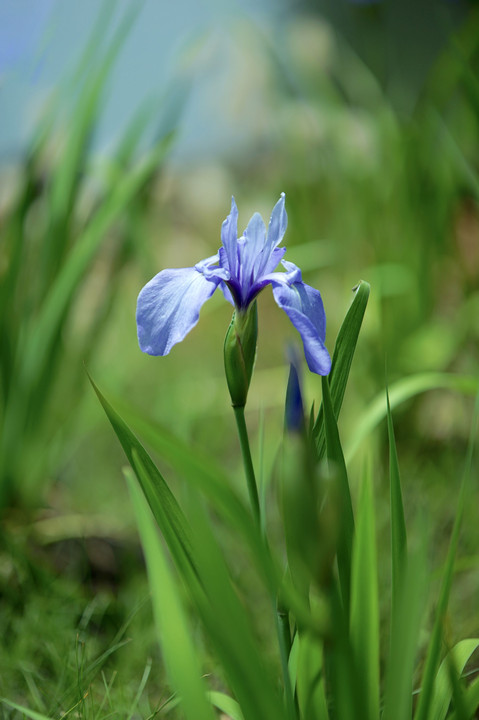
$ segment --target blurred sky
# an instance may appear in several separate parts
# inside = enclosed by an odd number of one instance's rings
[[[55,90],[61,103],[68,104],[75,96],[74,68],[104,13],[104,46],[122,18],[134,9],[137,13],[109,79],[107,96],[97,128],[95,148],[103,152],[114,146],[132,117],[146,102],[150,102],[152,122],[149,134],[179,126],[174,149],[176,160],[202,160],[225,153],[253,152],[258,143],[270,140],[277,111],[274,94],[281,87],[294,95],[311,92],[319,99],[323,77],[332,77],[344,96],[345,108],[363,100],[357,74],[363,65],[399,114],[411,115],[431,70],[453,31],[464,19],[469,3],[465,0],[409,0],[360,3],[350,0],[155,0],[0,0],[0,163],[15,162],[25,147],[47,98]],[[305,19],[297,52],[314,63],[314,78],[309,87],[301,90],[288,49],[292,25],[302,14]],[[351,74],[343,62],[323,62],[332,43],[339,42],[357,62]],[[268,61],[274,58],[274,77],[268,75]],[[318,23],[329,22],[327,32],[318,32]]]
[[[234,60],[238,26],[252,24],[259,30],[271,28],[285,12],[287,0],[119,0],[115,2],[92,0],[0,0],[0,162],[15,161],[24,148],[46,99],[54,88],[65,98],[75,65],[98,20],[99,10],[109,12],[108,25],[110,30],[125,12],[137,6],[138,12],[109,81],[109,91],[98,132],[97,147],[104,149],[120,134],[136,110],[148,99],[161,101],[166,94],[170,103],[176,91],[189,87],[188,98],[182,116],[182,130],[176,153],[206,153],[226,145],[233,139],[228,121],[228,108],[234,101],[235,90],[231,65]],[[247,116],[256,110],[251,106],[242,108]],[[214,120],[223,108],[221,123]]]

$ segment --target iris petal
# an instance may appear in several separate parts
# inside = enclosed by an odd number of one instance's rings
[[[227,285],[226,286],[225,282],[221,282],[220,287],[221,291],[222,291],[225,298],[233,307],[235,307],[235,303],[231,292]]]
[[[256,212],[252,216],[244,233],[244,242],[241,247],[241,282],[243,297],[246,297],[250,288],[258,274],[259,269],[258,264],[258,259],[265,247],[266,239],[266,230],[264,222],[260,214]]]
[[[173,345],[183,340],[186,335],[198,322],[200,310],[205,301],[209,299],[223,279],[210,273],[208,277],[193,267],[192,268],[166,269],[157,274],[141,291],[138,297],[136,318],[139,344],[142,351],[155,356],[168,354]]]
[[[230,271],[231,275],[237,275],[238,271],[237,227],[238,211],[234,198],[232,196],[231,209],[230,213],[224,221],[221,230],[221,236],[222,244],[225,250],[226,254],[223,258],[223,261]]]
[[[287,214],[285,208],[285,194],[282,192],[280,198],[273,209],[269,223],[268,230],[268,243],[271,243],[271,248],[277,247],[282,240],[287,227]]]
[[[327,375],[331,367],[331,362],[329,354],[324,344],[326,325],[326,319],[320,292],[301,281],[288,284],[283,277],[289,273],[275,273],[271,279],[274,298],[279,307],[284,310],[301,336],[303,343],[306,360],[310,370],[320,375]],[[274,275],[278,276],[277,280]]]

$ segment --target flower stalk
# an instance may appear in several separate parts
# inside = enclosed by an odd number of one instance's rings
[[[260,506],[256,480],[254,468],[252,460],[244,412],[244,406],[233,406],[238,432],[240,443],[243,462],[250,501],[255,520],[260,524]]]

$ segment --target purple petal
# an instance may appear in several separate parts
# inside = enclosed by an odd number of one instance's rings
[[[222,266],[220,261],[220,257],[224,252],[222,247],[217,255],[212,256],[197,263],[193,268],[208,278],[226,280],[230,280],[230,273],[228,269]],[[214,263],[220,262],[219,266]]]
[[[300,281],[289,284],[284,279],[290,273],[274,273],[271,282],[273,286],[273,295],[278,306],[284,310],[301,336],[303,343],[306,360],[311,371],[321,375],[327,375],[331,367],[331,362],[329,354],[324,344],[326,325],[326,319],[320,292]]]
[[[262,277],[266,276],[274,272],[277,267],[282,259],[286,251],[285,247],[273,249],[271,253],[268,252],[268,254],[262,262],[261,265],[261,272],[258,281],[261,281]]]
[[[269,223],[268,230],[268,243],[272,249],[276,247],[281,243],[287,227],[287,214],[285,210],[285,194],[282,192],[279,200],[273,209]]]
[[[220,283],[220,288],[225,298],[231,305],[235,306],[235,304],[232,293],[224,281]]]
[[[256,212],[252,216],[244,233],[244,242],[241,246],[240,270],[241,274],[241,283],[244,295],[246,295],[254,280],[257,274],[258,269],[258,260],[266,242],[266,230],[263,219],[260,214]]]
[[[222,224],[221,235],[222,244],[226,253],[226,257],[222,259],[227,261],[227,266],[231,274],[236,276],[238,271],[238,260],[237,237],[237,226],[238,212],[234,197],[232,196],[231,209],[230,213]]]
[[[200,310],[205,301],[209,299],[222,279],[211,274],[207,277],[195,268],[164,269],[145,285],[138,297],[136,318],[139,344],[142,351],[155,356],[168,354],[173,345],[183,340],[186,335],[198,322]]]

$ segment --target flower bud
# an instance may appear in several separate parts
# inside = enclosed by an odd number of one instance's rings
[[[255,361],[258,325],[257,320],[257,309],[256,300],[244,311],[235,310],[233,317],[225,337],[224,350],[225,373],[233,407],[245,407],[247,396]]]
[[[290,370],[287,387],[285,406],[285,430],[289,433],[303,433],[305,429],[304,409],[303,402],[300,373],[300,358],[295,346],[290,346],[288,350],[290,365]]]

